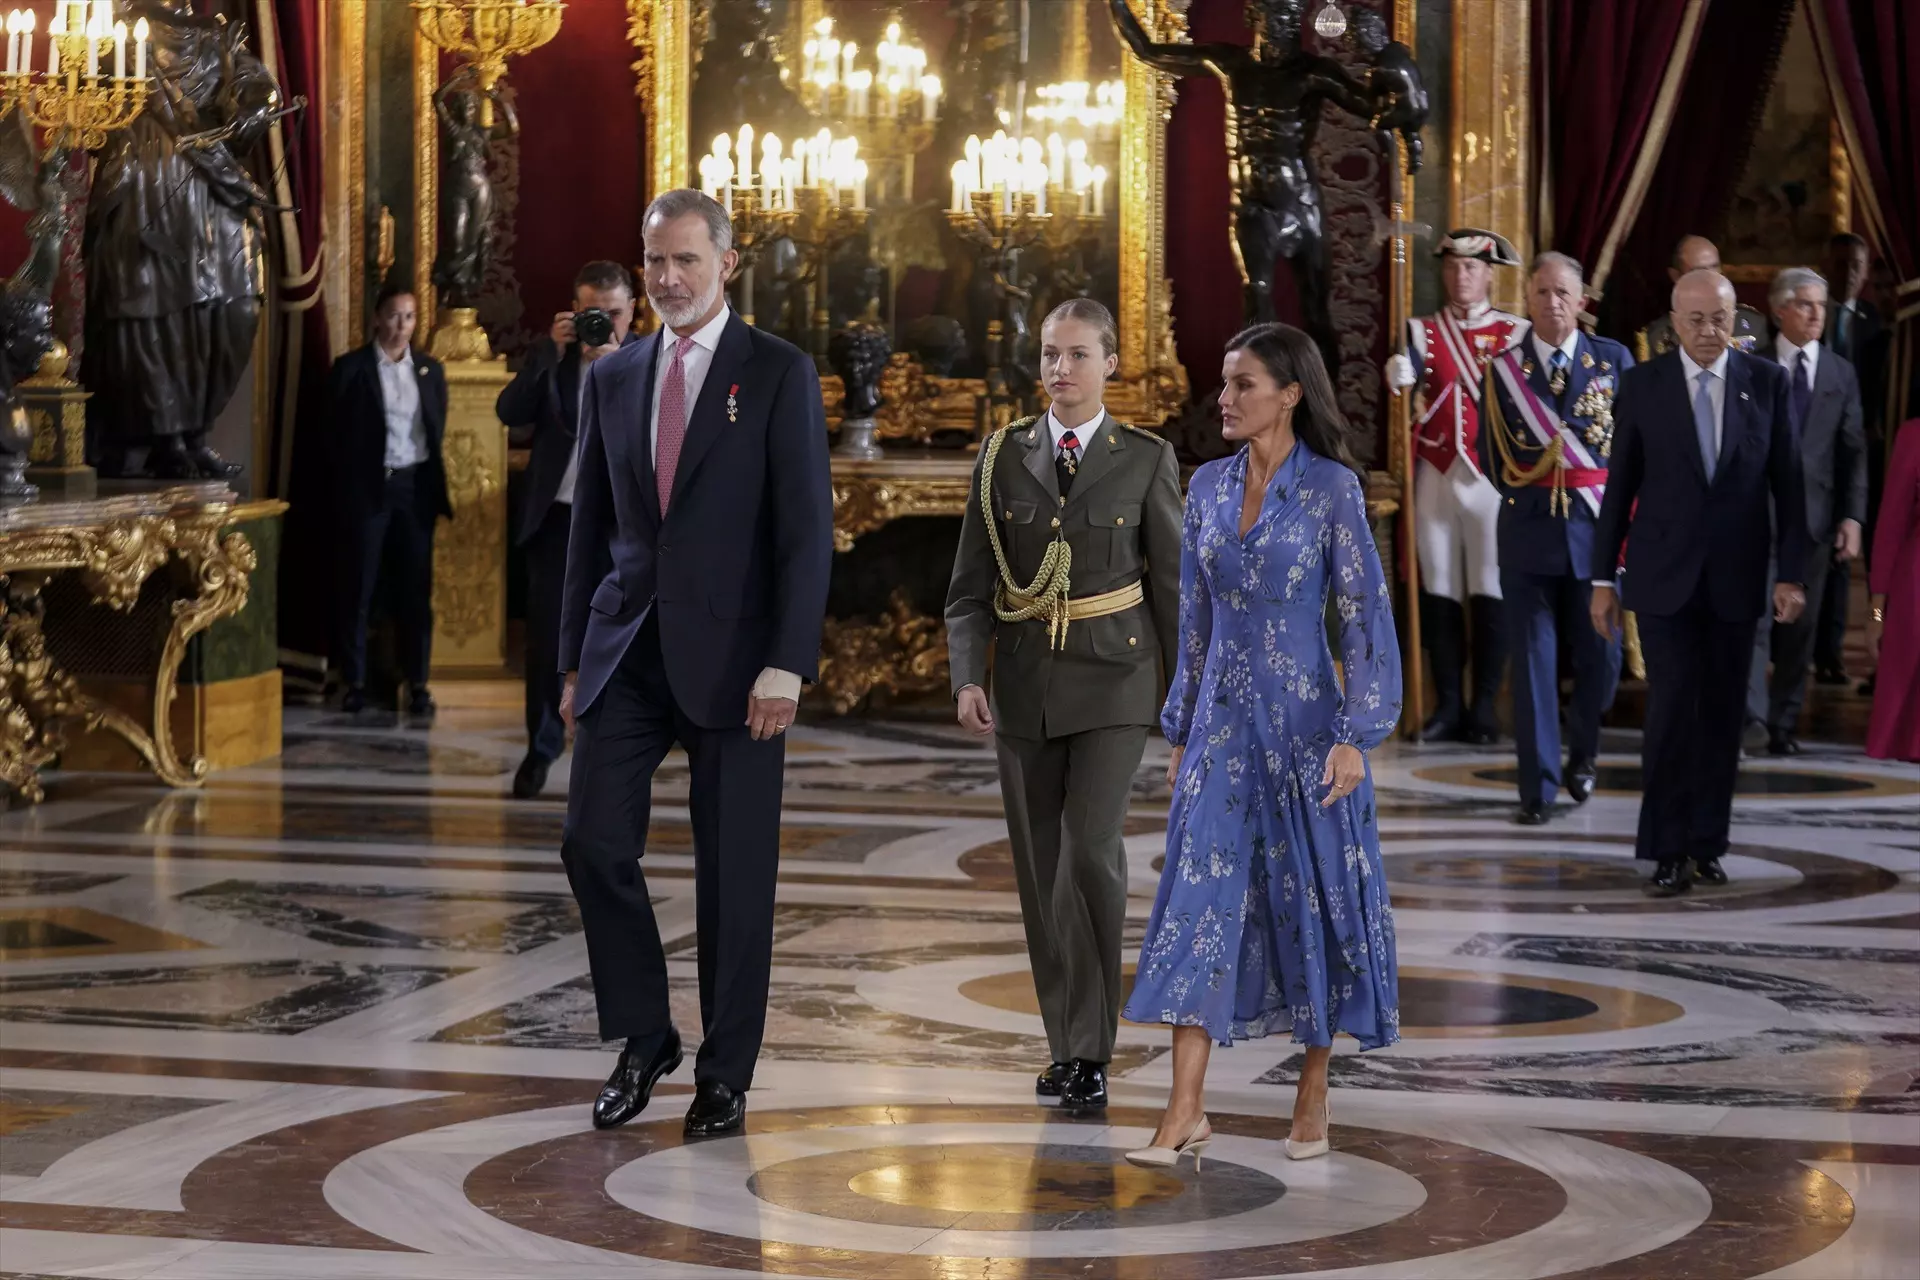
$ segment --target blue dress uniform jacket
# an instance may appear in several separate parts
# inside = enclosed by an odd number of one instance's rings
[[[1545,450],[1523,416],[1523,407],[1496,367],[1489,369],[1482,399],[1488,408],[1478,442],[1483,470],[1501,495],[1498,536],[1502,589],[1512,650],[1512,697],[1521,804],[1550,807],[1570,769],[1563,769],[1558,670],[1559,645],[1563,637],[1572,659],[1575,689],[1565,717],[1568,762],[1590,764],[1597,753],[1601,717],[1612,700],[1619,673],[1619,644],[1599,638],[1588,621],[1592,579],[1612,576],[1613,565],[1596,563],[1597,504],[1604,485],[1558,488],[1547,479],[1522,484],[1511,471],[1525,471],[1541,463]],[[1583,470],[1605,471],[1612,401],[1622,373],[1635,362],[1621,343],[1582,333],[1577,336],[1564,391],[1558,397],[1530,337],[1512,354],[1523,362],[1520,375],[1543,407],[1571,428],[1586,456],[1566,462]]]

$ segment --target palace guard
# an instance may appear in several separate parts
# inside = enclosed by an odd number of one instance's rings
[[[1532,827],[1546,823],[1562,783],[1576,804],[1584,803],[1594,790],[1600,722],[1617,682],[1621,649],[1594,632],[1588,610],[1592,581],[1613,579],[1615,566],[1591,563],[1597,517],[1607,478],[1614,396],[1632,357],[1621,343],[1583,333],[1577,325],[1584,294],[1581,264],[1561,253],[1539,254],[1529,273],[1527,295],[1531,332],[1490,364],[1482,394],[1487,416],[1479,443],[1481,466],[1501,495],[1498,530],[1501,583],[1514,648],[1512,689],[1520,800],[1516,821]],[[1557,646],[1563,639],[1572,654],[1574,691],[1566,716],[1568,758],[1562,768]]]
[[[1101,387],[1117,366],[1113,320],[1100,303],[1075,297],[1054,310],[1042,328],[1040,370],[1052,403],[1046,415],[1015,422],[986,439],[969,494],[946,607],[952,683],[961,723],[978,734],[994,733],[1009,835],[1035,985],[1053,1059],[1035,1089],[1073,1112],[1103,1108],[1121,1001],[1121,959],[1127,889],[1124,823],[1150,726],[1158,723],[1178,632],[1182,501],[1174,449],[1158,436],[1118,423],[1101,405]],[[992,652],[991,707],[986,696]]]
[[[1523,338],[1529,322],[1488,304],[1493,267],[1522,265],[1512,245],[1500,235],[1472,227],[1453,230],[1436,246],[1447,302],[1437,313],[1408,320],[1406,352],[1388,358],[1386,378],[1395,395],[1418,386],[1413,416],[1416,454],[1414,508],[1422,632],[1432,671],[1437,706],[1422,731],[1422,740],[1491,743],[1498,739],[1497,694],[1506,670],[1506,640],[1497,549],[1498,494],[1481,470],[1478,455],[1483,377],[1491,361]],[[1469,710],[1464,695],[1470,607],[1474,693]]]

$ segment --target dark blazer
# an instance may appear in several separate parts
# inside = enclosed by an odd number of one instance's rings
[[[1865,527],[1867,499],[1866,448],[1859,381],[1852,363],[1822,344],[1815,368],[1812,396],[1805,421],[1798,424],[1801,460],[1805,482],[1805,515],[1807,532],[1816,548],[1831,543],[1839,521],[1850,518]],[[1769,348],[1777,360],[1778,346]]]
[[[1697,440],[1681,354],[1676,350],[1627,372],[1617,402],[1609,481],[1596,532],[1595,564],[1614,564],[1626,546],[1623,605],[1648,616],[1672,616],[1686,608],[1704,579],[1707,598],[1716,615],[1729,623],[1758,618],[1769,606],[1769,556],[1777,557],[1779,582],[1804,582],[1807,547],[1804,480],[1790,412],[1786,372],[1771,359],[1729,351],[1719,459],[1710,485]]]
[[[332,367],[328,387],[328,435],[335,493],[343,515],[350,518],[374,514],[384,509],[386,497],[386,419],[375,345],[371,342],[338,358]],[[451,519],[442,451],[448,399],[444,370],[441,362],[416,350],[411,355],[421,391],[420,402],[428,449],[427,466],[436,514]]]
[[[1861,299],[1856,302],[1857,311],[1849,313],[1841,303],[1830,301],[1823,346],[1857,365],[1868,348],[1872,346],[1884,329],[1883,320],[1876,306],[1870,301]]]
[[[681,710],[704,729],[744,726],[751,686],[767,666],[815,679],[834,547],[827,433],[819,384],[811,358],[785,341],[747,325],[731,313],[688,421],[667,516],[662,517],[652,456],[651,394],[662,330],[591,365],[587,373],[579,466],[560,626],[560,670],[578,672],[575,708],[589,710],[654,607],[669,685]]]
[[[517,431],[531,428],[530,453],[515,543],[523,545],[532,539],[557,496],[567,465],[577,446],[577,415],[579,399],[580,344],[570,342],[563,351],[550,337],[542,336],[529,348],[521,368],[496,399],[496,414],[504,425]],[[642,340],[641,335],[629,333],[625,346]]]
[[[1553,490],[1543,485],[1510,487],[1505,482],[1490,423],[1483,423],[1477,443],[1481,469],[1502,497],[1496,532],[1499,565],[1504,569],[1544,576],[1571,575],[1582,580],[1603,576],[1594,571],[1592,556],[1594,516],[1580,496],[1569,493],[1574,508],[1565,516],[1553,510]],[[1592,416],[1571,411],[1584,400],[1615,399],[1625,371],[1634,366],[1634,359],[1622,343],[1582,332],[1578,336],[1560,411],[1565,425],[1582,435],[1591,424]],[[1556,405],[1550,387],[1550,370],[1539,360],[1529,331],[1517,343],[1529,386],[1550,410]],[[1504,389],[1497,373],[1490,366],[1484,373],[1482,405],[1495,396],[1510,431],[1521,440],[1531,440],[1517,406]],[[1541,456],[1538,449],[1526,449],[1515,460],[1530,466]],[[1598,449],[1592,450],[1598,463],[1608,465]]]

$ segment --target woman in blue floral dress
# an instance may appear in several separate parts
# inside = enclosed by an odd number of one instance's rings
[[[1331,1037],[1343,1031],[1371,1049],[1398,1039],[1396,946],[1365,754],[1389,738],[1401,710],[1401,676],[1390,593],[1368,525],[1363,484],[1342,437],[1346,429],[1316,344],[1290,325],[1264,324],[1244,330],[1227,347],[1220,400],[1225,438],[1245,443],[1236,455],[1206,464],[1193,477],[1185,509],[1179,651],[1163,716],[1173,792],[1162,881],[1144,939],[1127,1019],[1174,1025],[1174,1089],[1152,1147],[1128,1157],[1144,1164],[1169,1165],[1207,1141],[1201,1089],[1211,1045],[1288,1030],[1306,1049],[1287,1152],[1300,1159],[1326,1151],[1326,1089]],[[1335,603],[1341,646],[1339,674],[1327,638],[1328,599]]]

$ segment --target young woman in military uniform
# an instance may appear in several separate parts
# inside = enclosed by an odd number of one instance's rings
[[[1042,328],[1041,374],[1052,403],[1047,413],[997,431],[984,445],[967,506],[946,608],[952,682],[960,723],[977,734],[995,734],[1008,827],[1034,977],[1053,1061],[1037,1080],[1037,1092],[1076,1112],[1103,1108],[1121,998],[1121,955],[1127,881],[1123,843],[1125,816],[1149,727],[1158,721],[1178,618],[1182,503],[1175,452],[1162,438],[1116,422],[1102,406],[1102,388],[1117,366],[1115,325],[1105,306],[1074,298],[1054,309]]]

